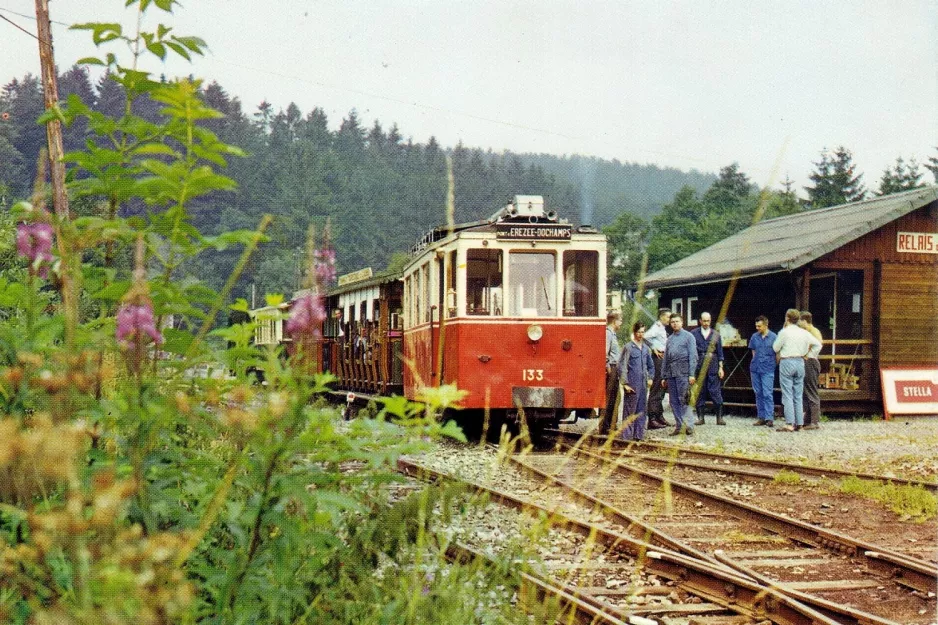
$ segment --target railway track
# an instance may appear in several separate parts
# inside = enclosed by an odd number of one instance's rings
[[[744,574],[805,603],[842,622],[865,623],[933,623],[937,571],[933,565],[819,527],[767,511],[674,480],[671,476],[645,471],[583,449],[572,449],[565,453],[551,453],[512,457],[512,462],[532,474],[568,489],[575,497],[588,499],[598,506],[633,519],[630,532],[645,532],[651,539],[678,551],[700,551]]]
[[[850,477],[922,488],[933,493],[938,492],[938,482],[908,479],[869,473],[849,471],[828,467],[752,458],[740,455],[719,453],[648,441],[636,442],[613,439],[611,443],[614,448],[628,450],[631,455],[651,462],[658,461],[684,466],[712,470],[717,462],[721,471],[772,479],[781,471],[789,471],[805,477],[834,478]],[[561,441],[576,442],[583,436],[578,433],[556,430],[547,430],[546,433]],[[606,442],[605,437],[593,435],[588,440],[600,445]]]
[[[503,506],[525,511],[535,519],[550,519],[550,528],[580,535],[580,540],[562,539],[567,549],[541,554],[554,578],[543,582],[623,622],[656,623],[660,617],[687,619],[680,622],[707,622],[718,617],[725,623],[811,623],[822,624],[845,623],[869,623],[893,625],[893,621],[859,613],[843,618],[837,618],[729,567],[710,555],[700,559],[630,535],[622,520],[604,516],[591,504],[576,503],[562,487],[548,487],[513,466],[503,466],[498,481],[513,485],[514,491],[527,492],[529,496],[522,498],[491,486],[467,481],[410,461],[400,460],[399,470],[424,480],[460,482]],[[669,601],[650,601],[638,606],[636,598],[653,599],[659,591],[668,593]],[[634,578],[638,570],[642,578]],[[666,580],[672,588],[658,580]],[[495,527],[507,527],[508,522]]]
[[[840,471],[837,475],[817,474],[821,469],[810,467],[807,472],[800,472],[800,465],[757,460],[750,462],[748,458],[688,450],[672,445],[649,445],[645,446],[592,436],[584,444],[600,445],[628,464],[653,470],[666,470],[673,479],[688,482],[714,492],[727,494],[734,498],[758,502],[761,507],[853,536],[916,560],[938,564],[938,545],[935,520],[915,520],[913,515],[927,509],[928,499],[935,503],[936,495],[917,483],[908,481],[901,489],[889,491],[897,502],[907,502],[894,510],[884,503],[840,492],[840,482],[830,477],[854,475]],[[875,477],[866,473],[864,488],[880,489],[880,482],[870,482]],[[557,440],[572,441],[573,437],[561,436]]]

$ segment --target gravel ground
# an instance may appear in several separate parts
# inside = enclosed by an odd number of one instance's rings
[[[895,418],[889,421],[853,421],[837,418],[822,422],[819,430],[794,432],[778,432],[773,428],[752,426],[753,417],[726,416],[727,426],[715,426],[715,416],[707,415],[705,425],[695,427],[694,437],[669,437],[672,428],[649,431],[645,440],[693,446],[710,451],[744,454],[748,456],[871,472],[893,477],[934,481],[938,476],[938,416]],[[582,432],[595,430],[599,419],[587,419],[562,428]],[[664,417],[673,424],[673,416],[667,410]],[[776,420],[776,425],[784,425],[784,420]]]

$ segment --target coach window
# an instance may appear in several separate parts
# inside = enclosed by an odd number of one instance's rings
[[[469,249],[467,253],[466,296],[466,314],[471,315],[502,315],[502,251],[494,249]]]
[[[509,253],[509,315],[527,317],[539,316],[557,316],[555,255],[551,252],[538,252],[518,251]]]
[[[413,300],[413,314],[411,327],[418,326],[421,322],[422,318],[421,314],[422,310],[422,283],[419,269],[412,274],[413,282],[413,288],[412,292]]]
[[[423,322],[430,322],[430,295],[432,292],[430,282],[430,263],[428,262],[423,265],[421,270],[422,278],[421,299],[424,312]]]
[[[447,312],[447,317],[452,317],[456,316],[457,309],[456,288],[457,254],[455,250],[448,253],[446,267],[445,298],[445,304]]]
[[[580,250],[576,251],[565,251],[563,255],[564,297],[563,316],[583,316],[594,317],[599,315],[598,308],[598,277],[599,255],[597,251]]]

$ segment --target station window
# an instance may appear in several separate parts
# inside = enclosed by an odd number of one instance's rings
[[[599,315],[598,303],[599,287],[598,275],[599,263],[599,255],[597,251],[578,250],[564,252],[563,258],[564,294],[564,301],[563,312],[564,316],[587,316],[591,317]]]
[[[557,315],[555,256],[553,252],[519,252],[509,253],[509,314],[524,317]]]
[[[478,249],[469,249],[467,253],[467,276],[466,311],[468,315],[502,315],[502,250]]]

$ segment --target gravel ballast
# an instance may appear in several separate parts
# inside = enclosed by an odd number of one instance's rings
[[[668,436],[673,428],[650,430],[645,437],[647,441],[696,447],[705,450],[756,457],[877,473],[885,476],[921,480],[936,480],[938,473],[938,416],[895,418],[891,420],[852,420],[835,418],[822,422],[819,429],[794,432],[781,432],[769,427],[754,427],[752,417],[726,416],[726,426],[717,426],[713,415],[707,415],[705,425],[695,427],[693,436]],[[568,431],[591,432],[597,428],[599,419],[585,419],[561,428]],[[666,411],[665,418],[673,424],[673,416]],[[784,425],[784,420],[776,419],[775,426]]]

